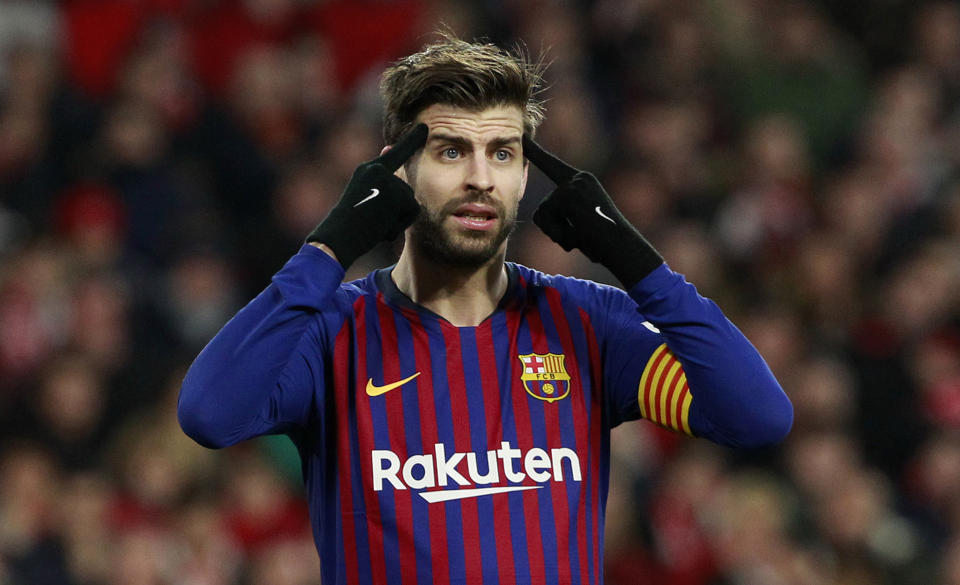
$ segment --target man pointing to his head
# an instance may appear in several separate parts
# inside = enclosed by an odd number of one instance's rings
[[[179,417],[184,431],[204,446],[220,448],[263,434],[288,433],[300,452],[312,523],[325,584],[602,583],[604,515],[610,460],[610,430],[622,422],[643,418],[681,433],[747,449],[780,441],[792,425],[792,407],[760,355],[714,303],[699,295],[622,216],[595,176],[571,167],[541,148],[532,137],[545,112],[537,99],[541,70],[521,56],[487,45],[447,37],[390,66],[383,77],[385,147],[378,157],[358,167],[336,206],[265,289],[235,316],[196,358],[180,390]],[[531,162],[557,185],[534,212],[534,223],[566,251],[576,248],[619,278],[624,290],[563,276],[551,276],[504,259]],[[343,284],[345,269],[378,243],[404,235],[398,263]]]

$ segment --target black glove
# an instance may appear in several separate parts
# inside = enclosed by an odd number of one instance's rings
[[[338,261],[346,269],[359,257],[370,250],[379,242],[393,240],[419,215],[420,207],[414,196],[413,189],[402,179],[392,174],[414,153],[425,144],[428,131],[426,124],[420,124],[404,136],[389,150],[379,157],[358,166],[336,205],[327,216],[306,238],[307,243],[315,242],[326,244],[335,254]]]
[[[591,173],[577,170],[543,149],[526,134],[523,137],[523,155],[556,184],[557,188],[542,201],[534,213],[533,219],[543,232],[567,251],[577,248],[592,261],[602,264],[628,289],[664,262],[663,258],[623,216],[599,182]]]

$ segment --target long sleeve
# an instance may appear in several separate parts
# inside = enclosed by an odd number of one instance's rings
[[[309,419],[322,389],[323,371],[323,326],[322,311],[333,311],[339,286],[344,273],[341,265],[320,250],[305,245],[273,278],[269,286],[235,315],[208,344],[191,365],[181,387],[178,406],[178,419],[185,433],[202,445],[215,448],[231,445],[258,435],[287,432],[303,426]]]
[[[691,397],[688,413],[689,428],[694,435],[701,436],[722,444],[740,447],[757,447],[778,442],[784,438],[791,428],[793,415],[792,405],[762,357],[748,340],[723,314],[716,304],[698,294],[694,286],[664,264],[634,286],[629,293],[643,316],[658,329],[668,350],[682,366]],[[652,357],[645,369],[653,365]],[[643,386],[639,397],[643,400]]]
[[[611,287],[595,287],[589,295],[603,352],[604,388],[611,425],[640,417],[674,430],[730,446],[752,448],[776,443],[784,438],[792,426],[793,410],[790,402],[764,360],[753,346],[712,301],[699,295],[694,286],[663,263],[625,293]]]

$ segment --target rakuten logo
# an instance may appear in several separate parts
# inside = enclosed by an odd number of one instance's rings
[[[577,453],[569,448],[552,449],[548,452],[540,448],[534,448],[524,453],[520,450],[512,448],[509,442],[502,442],[500,449],[487,451],[485,471],[481,473],[477,460],[479,455],[474,452],[465,453],[455,452],[447,457],[444,444],[436,444],[433,454],[414,455],[401,462],[399,456],[391,450],[375,450],[371,452],[374,491],[382,491],[385,482],[389,482],[395,489],[423,489],[453,485],[461,486],[497,484],[502,478],[512,483],[521,483],[528,477],[539,483],[550,481],[564,481],[564,460],[568,462],[572,481],[581,481],[581,469]],[[430,503],[498,493],[538,489],[544,486],[528,486],[513,485],[495,487],[442,490],[427,492],[420,492],[420,496]]]

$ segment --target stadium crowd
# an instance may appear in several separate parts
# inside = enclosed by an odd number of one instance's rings
[[[960,115],[960,3],[945,0],[844,3],[791,0],[459,0],[0,0],[0,585],[309,585],[320,579],[294,452],[283,436],[217,452],[200,448],[180,432],[174,411],[184,368],[233,312],[262,288],[334,203],[356,165],[380,152],[377,78],[384,64],[428,42],[441,23],[461,36],[548,50],[548,111],[537,140],[573,164],[596,172],[623,211],[676,269],[717,302],[764,355],[796,407],[794,430],[778,448],[745,454],[674,435],[649,423],[623,424],[615,432],[606,542],[609,585],[957,585],[960,581]],[[509,258],[542,270],[614,282],[612,276],[577,253],[564,253],[527,220],[512,237]],[[392,262],[396,251],[385,245],[352,266],[348,279]],[[533,171],[520,216],[527,219],[550,183]]]

